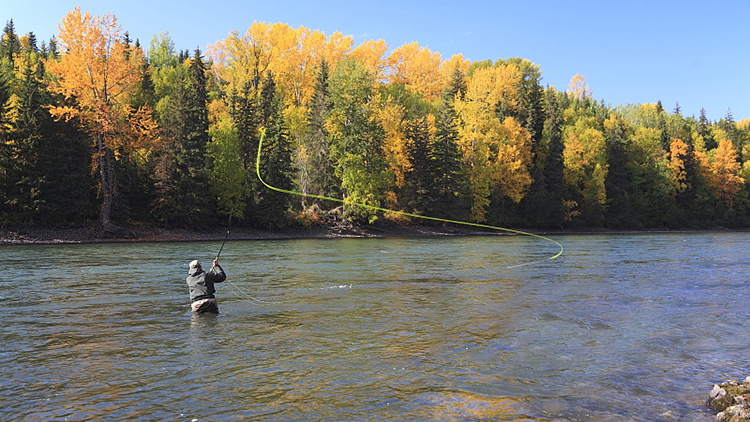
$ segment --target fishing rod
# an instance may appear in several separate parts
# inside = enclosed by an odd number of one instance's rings
[[[238,286],[230,280],[226,279],[225,281],[229,283],[233,288],[232,292],[241,299],[251,302],[266,303],[271,303],[253,297],[248,294]],[[218,261],[219,257],[228,238],[230,234],[231,226],[231,222],[232,216],[230,213],[228,226],[226,234],[224,239],[214,261]],[[236,293],[239,292],[240,294]]]
[[[217,254],[214,261],[218,261],[219,257],[228,238],[230,234],[231,226],[231,222],[232,216],[230,213],[229,220],[227,231],[225,237]]]

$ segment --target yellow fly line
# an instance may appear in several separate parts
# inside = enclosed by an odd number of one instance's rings
[[[383,208],[366,204],[360,204],[358,203],[354,205],[376,211],[387,213],[393,213],[408,217],[448,223],[487,229],[528,236],[544,240],[552,243],[559,247],[559,251],[555,254],[547,259],[552,260],[562,255],[564,250],[562,244],[548,237],[537,234],[507,228],[484,224],[469,222],[446,219],[428,216],[393,210]],[[262,128],[258,149],[256,164],[256,174],[261,183],[271,190],[291,195],[313,198],[344,203],[344,200],[320,195],[306,194],[296,191],[292,191],[279,188],[270,185],[264,181],[260,173],[260,165],[262,145],[266,131]]]

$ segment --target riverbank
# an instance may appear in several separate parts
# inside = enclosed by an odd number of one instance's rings
[[[107,243],[128,242],[170,242],[223,240],[227,235],[227,227],[218,227],[202,230],[195,230],[141,226],[109,226],[106,230],[99,226],[64,228],[44,227],[26,225],[0,227],[0,245],[37,244]],[[319,238],[373,237],[417,237],[480,234],[488,234],[486,230],[476,230],[469,228],[458,228],[451,226],[432,226],[388,224],[379,224],[361,228],[355,227],[345,230],[325,226],[303,227],[292,227],[274,230],[268,230],[246,227],[231,227],[229,237],[233,240],[257,240]]]
[[[227,234],[227,227],[216,227],[200,230],[155,227],[142,225],[132,226],[111,225],[105,229],[99,226],[61,228],[30,225],[17,225],[13,226],[0,226],[0,245],[39,244],[106,243],[145,242],[178,242],[223,240]],[[233,240],[261,240],[284,239],[394,237],[426,237],[472,235],[514,234],[513,231],[498,231],[475,227],[446,224],[440,225],[423,225],[415,224],[405,225],[385,221],[363,227],[351,226],[345,228],[320,224],[308,227],[299,226],[270,230],[238,226],[231,227],[229,238]],[[542,235],[577,234],[620,234],[653,233],[722,232],[749,231],[746,229],[713,228],[705,229],[659,230],[655,229],[641,230],[608,230],[604,229],[547,231],[530,229],[520,229],[519,233],[527,232]]]

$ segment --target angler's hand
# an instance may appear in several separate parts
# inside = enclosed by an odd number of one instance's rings
[[[213,263],[213,267],[216,267],[218,264],[218,258],[217,258],[215,259],[214,259]]]

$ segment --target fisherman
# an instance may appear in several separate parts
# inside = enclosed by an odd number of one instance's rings
[[[203,271],[201,264],[198,260],[193,260],[189,265],[189,275],[186,279],[190,295],[192,311],[198,314],[207,312],[217,314],[219,313],[217,302],[214,295],[215,291],[214,284],[225,280],[226,276],[222,268],[218,265],[218,256],[213,262],[212,268],[207,272]]]

